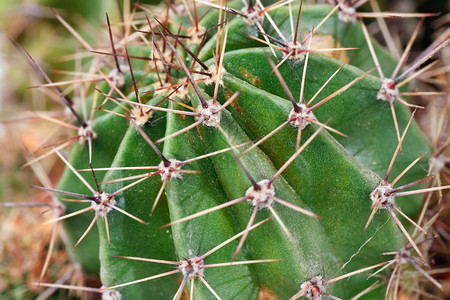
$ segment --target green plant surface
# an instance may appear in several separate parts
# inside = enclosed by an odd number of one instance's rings
[[[95,118],[92,123],[92,128],[98,138],[93,139],[92,165],[93,168],[101,168],[110,167],[117,152],[120,144],[128,127],[126,120],[118,115],[107,113],[106,110],[116,110],[116,113],[123,113],[123,108],[108,103],[104,106],[104,110],[99,110],[95,112]],[[72,249],[69,253],[73,256],[74,260],[80,263],[86,272],[95,274],[99,272],[100,268],[99,255],[99,239],[97,230],[92,230],[85,236],[86,242],[80,242],[77,246],[78,250]],[[94,213],[89,212],[80,215],[74,218],[67,218],[63,223],[65,230],[68,234],[68,242],[71,249],[75,246],[77,242],[86,230],[94,217]],[[62,191],[73,192],[85,195],[91,194],[91,192],[72,170],[67,168],[64,172],[58,184],[57,189]],[[76,142],[72,150],[68,159],[71,165],[76,169],[89,169],[89,151],[88,142],[86,141],[82,144]],[[72,213],[88,207],[86,204],[63,201],[66,214]],[[91,172],[85,172],[82,176],[88,182],[90,186],[96,188],[95,178]],[[137,72],[136,77],[145,84],[151,84],[155,80],[150,76],[145,78],[141,78],[144,74],[141,72]],[[124,76],[125,81],[124,86],[128,86],[132,84],[132,80],[129,73]],[[102,83],[99,90],[106,94],[109,92],[108,84]],[[96,173],[97,181],[101,182],[103,179],[104,172]],[[94,100],[91,96],[86,102],[87,107],[94,105]],[[99,104],[106,98],[100,94],[95,101]],[[132,53],[136,55],[141,54],[143,50],[138,49]],[[61,198],[74,199],[73,197],[66,197]]]
[[[227,30],[227,42],[223,57],[224,74],[213,85],[206,81],[213,76],[218,64],[216,47],[225,45],[217,30],[210,31],[201,50],[196,44],[184,47],[184,37],[173,38],[190,19],[183,15],[161,24],[151,20],[154,34],[136,42],[130,38],[131,72],[124,72],[125,83],[120,89],[127,97],[125,103],[115,91],[92,125],[97,137],[93,140],[92,171],[82,174],[96,190],[93,171],[103,192],[113,194],[130,185],[114,197],[114,205],[128,214],[112,209],[97,219],[99,234],[93,229],[72,253],[74,259],[80,262],[86,272],[100,272],[103,290],[117,289],[124,299],[179,299],[185,289],[197,299],[226,299],[289,299],[299,291],[302,284],[319,275],[328,280],[387,261],[382,253],[396,251],[405,245],[406,238],[388,212],[380,208],[368,225],[373,205],[370,195],[385,177],[398,144],[398,139],[388,101],[376,100],[382,81],[366,72],[374,67],[360,23],[343,24],[334,13],[313,35],[321,37],[332,36],[333,46],[359,48],[345,52],[346,63],[319,53],[311,53],[301,60],[287,60],[274,71],[272,61],[281,60],[281,50],[274,50],[278,57],[274,57],[272,51],[251,36],[263,39],[263,35],[239,17],[226,18],[220,30]],[[390,182],[422,154],[427,153],[420,163],[411,168],[395,186],[400,186],[425,177],[431,147],[414,120],[402,142],[402,152],[392,166]],[[325,292],[343,299],[349,299],[376,282],[365,273],[331,283]],[[287,121],[294,106],[289,93],[303,104],[316,97],[307,107],[313,107],[315,121],[300,131]],[[304,5],[298,31],[303,38],[332,10],[330,6],[308,6]],[[89,213],[65,220],[64,224],[71,248],[93,220],[95,214]],[[70,169],[66,169],[57,190],[90,195],[90,191]],[[90,169],[87,144],[73,147],[69,160],[74,169]],[[292,39],[288,7],[281,7],[269,13],[287,39]],[[415,216],[421,205],[421,195],[401,197],[397,204],[408,216]],[[400,134],[405,130],[412,114],[405,105],[394,103]],[[396,61],[376,42],[375,49],[385,71],[391,71]],[[198,24],[210,29],[217,24],[219,11],[211,11]],[[199,258],[200,271],[183,274],[182,263]],[[160,51],[171,57],[163,69],[153,70],[160,61],[148,63],[148,57],[156,59]],[[131,108],[149,112],[153,115],[144,125],[138,124]],[[265,17],[262,27],[269,36],[281,38]],[[88,206],[67,202],[66,214]],[[386,291],[380,288],[366,298],[381,299]],[[101,102],[112,87],[102,82]],[[215,103],[221,107],[205,120],[206,112]],[[254,206],[250,201],[265,192],[262,202]],[[188,90],[186,98],[171,92],[177,89]],[[234,236],[234,240],[213,252],[209,251]],[[181,170],[169,168],[170,159],[178,163]],[[162,86],[172,85],[161,95],[157,95]],[[200,61],[193,66],[193,53],[197,53]],[[299,6],[292,5],[294,21]],[[237,235],[246,230],[242,243]],[[237,0],[229,6],[241,8]],[[264,223],[248,231],[251,225]],[[219,114],[221,119],[209,121]],[[204,63],[209,69],[198,67]],[[206,13],[204,6],[199,12]]]
[[[92,126],[94,131],[99,135],[99,138],[94,140],[93,145],[96,149],[93,153],[93,167],[106,167],[110,166],[127,126],[125,120],[115,115],[104,115],[96,120]],[[88,272],[93,273],[97,273],[100,268],[98,257],[98,232],[93,230],[86,236],[84,241],[77,246],[72,253],[76,261],[80,262],[84,269]],[[69,218],[63,223],[68,236],[69,243],[73,248],[78,240],[83,234],[94,217],[94,213],[86,213],[74,218]],[[59,183],[57,188],[64,191],[74,192],[87,195],[91,193],[90,191],[70,169],[66,169]],[[87,148],[87,144],[75,146],[69,158],[71,164],[76,168],[89,168],[89,154]],[[66,213],[72,213],[88,206],[86,204],[65,202]],[[83,176],[93,188],[95,183],[92,173],[86,172]],[[98,175],[97,179],[101,181],[103,177]],[[96,150],[102,149],[101,153]]]
[[[356,159],[383,179],[397,145],[397,138],[396,133],[393,129],[394,124],[388,103],[377,100],[376,95],[381,83],[376,77],[368,76],[313,111],[320,122],[330,121],[327,125],[349,136],[333,135]],[[274,76],[267,76],[272,70],[264,54],[265,49],[254,49],[231,52],[227,54],[224,64],[227,72],[251,84],[257,88],[281,97],[287,97],[280,83]],[[311,54],[308,63],[306,77],[307,83],[304,90],[304,102],[308,102],[312,98],[325,82],[343,64],[326,56]],[[404,140],[405,150],[403,154],[397,158],[392,170],[393,177],[399,174],[413,161],[423,153],[429,157],[430,145],[417,125],[414,122]],[[320,93],[310,107],[361,75],[363,73],[351,66],[344,66]],[[279,70],[295,99],[299,99],[304,63],[288,63],[280,66]],[[259,121],[274,117],[270,114],[273,110],[264,107],[267,111],[258,118],[244,108],[238,110],[244,114],[241,118],[256,121],[251,125],[247,121],[245,125],[251,127],[257,140],[269,133],[271,129],[263,130]],[[287,154],[282,157],[280,153],[284,148],[279,146],[283,141],[296,139],[288,136],[275,135],[271,143],[265,146],[266,151],[278,159],[278,167],[291,155]],[[418,210],[421,204],[421,195],[402,198],[399,204],[407,214],[414,215]],[[402,179],[399,184],[405,184],[425,177],[426,159],[420,164],[408,172],[408,176]],[[400,129],[402,132],[410,117],[409,109],[400,103],[396,103],[395,108]],[[230,75],[231,92],[238,91],[242,83]],[[253,103],[257,92],[255,88],[250,89],[248,97]],[[287,118],[289,111],[287,111],[277,124],[283,123]],[[289,102],[286,101],[286,110],[292,109]],[[236,101],[236,106],[240,106],[240,101]],[[239,100],[247,97],[239,96]]]
[[[166,202],[158,206],[152,218],[148,215],[161,184],[154,177],[153,180],[148,180],[127,190],[115,197],[117,204],[129,213],[147,222],[149,225],[143,225],[120,213],[112,214],[108,220],[111,239],[112,244],[108,245],[105,223],[100,221],[99,231],[101,239],[100,249],[101,259],[101,274],[104,285],[109,286],[119,281],[130,281],[142,277],[153,275],[164,272],[164,266],[126,260],[115,257],[120,256],[147,257],[150,253],[164,260],[174,259],[174,248],[171,229],[158,230],[159,227],[170,221]],[[129,127],[123,139],[111,166],[117,167],[147,165],[154,165],[159,163],[157,156],[150,147],[136,131],[133,127]],[[137,299],[142,298],[149,293],[158,298],[162,298],[176,289],[177,283],[176,277],[172,277],[145,290],[139,290],[132,288],[123,291],[124,297]],[[151,138],[155,139],[164,136],[166,115],[155,113],[154,120],[143,128]],[[140,172],[130,170],[109,171],[105,176],[104,181],[136,175]],[[118,182],[104,185],[105,192],[113,193],[130,182]],[[132,202],[127,199],[134,199]]]

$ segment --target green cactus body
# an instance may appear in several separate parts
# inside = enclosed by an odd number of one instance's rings
[[[95,167],[105,167],[110,166],[127,126],[126,121],[118,116],[110,115],[105,115],[97,118],[91,129],[102,136],[101,139],[95,139],[93,145],[96,149],[103,148],[102,152],[94,151]],[[86,241],[78,245],[79,248],[71,254],[76,261],[80,262],[85,270],[90,273],[97,273],[100,267],[98,259],[98,234],[94,232],[86,236]],[[80,215],[76,218],[69,218],[63,223],[68,237],[69,244],[73,247],[87,228],[79,224],[89,225],[95,215],[89,213]],[[59,183],[58,188],[65,191],[75,192],[83,194],[90,194],[89,190],[76,176],[70,169],[66,169]],[[82,145],[76,145],[72,151],[69,159],[71,163],[78,168],[89,168],[89,155],[86,143]],[[66,213],[72,213],[88,206],[81,203],[64,203],[66,209]],[[92,186],[95,186],[95,182],[91,174],[83,174]],[[99,181],[103,178],[99,176]],[[111,130],[112,126],[115,129]]]
[[[116,115],[105,114],[97,118],[93,126],[96,135],[92,162],[94,167],[132,167],[155,166],[148,170],[111,170],[107,174],[96,172],[99,181],[109,181],[150,172],[156,173],[114,197],[116,206],[149,224],[144,225],[115,210],[108,211],[109,244],[104,216],[99,218],[101,278],[104,286],[111,287],[149,277],[147,280],[118,288],[124,299],[165,299],[181,295],[180,283],[189,287],[195,279],[193,294],[195,299],[215,299],[203,280],[223,299],[288,299],[299,291],[301,284],[319,276],[325,280],[385,261],[381,253],[401,249],[405,238],[387,212],[380,210],[365,231],[365,225],[371,213],[371,192],[382,182],[398,142],[388,103],[376,99],[382,81],[371,75],[367,75],[313,111],[315,120],[326,124],[348,137],[328,131],[313,123],[307,125],[301,132],[301,147],[311,136],[316,135],[282,173],[274,176],[295,153],[298,129],[289,123],[261,144],[239,157],[239,165],[231,151],[239,155],[288,120],[293,107],[266,56],[272,51],[242,33],[262,37],[254,26],[248,25],[239,17],[230,16],[227,45],[223,62],[225,70],[217,96],[218,105],[224,104],[233,94],[237,98],[220,113],[219,125],[201,123],[188,131],[157,144],[158,149],[166,159],[180,162],[234,146],[240,147],[181,165],[181,171],[171,171],[175,176],[161,176],[161,159],[130,122]],[[322,90],[309,107],[326,98],[373,67],[360,25],[341,23],[335,14],[316,32],[318,36],[331,36],[340,46],[361,48],[348,53],[349,64],[344,66]],[[125,257],[181,262],[201,256],[228,239],[244,230],[251,219],[254,225],[271,216],[275,217],[250,231],[235,261],[277,259],[261,263],[206,267],[200,272],[183,277],[180,265],[127,259]],[[134,59],[133,71],[151,79],[137,80],[142,102],[180,111],[190,111],[180,103],[199,109],[202,104],[190,83],[185,99],[174,97],[179,102],[161,101],[165,95],[145,94],[141,92],[154,89],[155,74],[145,75],[155,67]],[[307,103],[342,65],[340,61],[321,54],[309,55],[302,103]],[[148,122],[139,127],[153,143],[195,123],[197,119],[192,116],[154,110]],[[392,176],[396,176],[417,157],[429,150],[429,144],[413,122],[403,142],[403,155],[397,159],[392,170]],[[346,299],[350,298],[374,282],[362,274],[327,285],[326,293]],[[95,257],[98,252],[97,236],[91,231],[74,251],[75,258],[80,260],[87,271],[94,272],[99,269]],[[287,60],[279,70],[294,98],[299,99],[305,60]],[[299,31],[302,37],[332,9],[328,6],[304,6]],[[238,238],[199,262],[200,266],[230,262],[240,239]],[[94,216],[89,215],[66,220],[66,227],[73,242],[78,239]],[[214,29],[209,34],[198,55],[207,67],[216,64],[212,56],[218,38]],[[63,190],[86,194],[86,187],[67,169],[58,187]],[[285,6],[269,13],[284,35],[290,36],[289,11]],[[88,168],[87,148],[78,146],[72,152],[70,159],[75,168]],[[420,196],[401,197],[397,204],[409,215],[417,214]],[[263,180],[270,180],[270,192],[263,189],[265,202],[256,207],[249,201],[259,191],[254,184],[268,184]],[[410,119],[409,110],[396,102],[395,107],[401,133]],[[411,182],[424,177],[423,166],[417,165],[404,176],[399,184]],[[165,228],[160,227],[217,205],[223,208]],[[208,101],[214,97],[215,85],[198,82],[200,95]],[[210,28],[217,25],[219,11],[211,11],[200,22],[201,27]],[[104,184],[101,188],[105,193],[112,193],[133,182],[128,180]],[[383,68],[392,68],[393,59],[376,44]],[[194,59],[179,46],[179,55],[189,67]],[[173,80],[185,80],[186,75],[181,67],[171,73]],[[263,27],[269,35],[279,38],[270,23],[264,20]],[[123,89],[130,94],[129,100],[136,101],[129,78]],[[379,289],[368,298],[378,299],[383,291]],[[197,54],[198,46],[191,44],[188,49]],[[149,214],[157,197],[159,202],[151,216]],[[250,196],[229,206],[224,203]],[[146,53],[149,49],[141,45],[135,49]],[[310,216],[295,210],[292,206],[306,210]],[[81,208],[70,203],[68,212]],[[153,277],[167,272],[171,275],[149,280]],[[180,16],[181,23],[186,26],[187,18]],[[231,7],[240,8],[239,4],[231,3]],[[175,57],[171,63],[179,65]]]

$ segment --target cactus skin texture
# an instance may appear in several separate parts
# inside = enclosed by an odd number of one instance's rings
[[[205,268],[201,276],[222,299],[288,299],[298,293],[303,283],[321,276],[326,280],[385,261],[381,253],[399,250],[407,241],[386,210],[379,210],[365,231],[364,227],[372,211],[370,195],[383,179],[399,141],[388,102],[376,99],[382,82],[375,75],[362,75],[373,67],[360,23],[342,23],[335,12],[314,34],[313,48],[317,39],[332,40],[335,46],[360,48],[344,52],[346,63],[320,53],[310,53],[304,74],[305,60],[287,60],[277,69],[297,102],[304,75],[303,103],[307,103],[338,69],[342,68],[311,103],[310,107],[361,76],[356,82],[313,111],[316,120],[346,135],[342,136],[313,123],[307,125],[301,132],[300,146],[310,142],[280,175],[274,176],[296,151],[298,129],[289,124],[253,149],[240,155],[287,120],[293,106],[267,57],[277,62],[267,46],[245,35],[263,38],[255,25],[248,25],[242,17],[229,14],[229,21],[221,24],[221,33],[227,31],[227,42],[223,57],[223,67],[226,71],[221,77],[216,99],[219,106],[234,96],[235,100],[220,112],[220,126],[209,126],[204,123],[155,145],[165,158],[184,161],[236,145],[244,146],[185,164],[180,168],[192,172],[178,173],[183,178],[169,178],[165,184],[161,174],[156,174],[114,196],[116,206],[149,224],[144,225],[113,209],[107,213],[107,225],[103,216],[97,219],[98,233],[92,229],[71,254],[88,273],[100,272],[103,286],[110,287],[176,270],[178,265],[126,259],[122,256],[177,262],[202,255],[245,229],[251,218],[255,224],[273,215],[272,208],[277,216],[250,231],[235,262],[271,259],[278,261]],[[97,136],[93,141],[93,168],[159,166],[162,160],[143,137],[142,131],[153,143],[198,121],[194,116],[153,110],[151,118],[137,130],[133,120],[102,111],[98,112],[92,126]],[[199,95],[208,101],[214,98],[216,82],[208,84],[199,79],[197,92],[189,82],[186,97],[170,96],[174,101],[164,99],[174,88],[162,89],[163,93],[143,93],[159,86],[155,63],[133,58],[131,62],[133,77],[124,59],[125,84],[120,88],[130,101],[136,101],[132,76],[137,83],[141,102],[173,110],[191,111],[186,107],[202,108]],[[123,299],[171,299],[183,282],[196,299],[216,299],[200,278],[184,278],[182,272],[171,275],[117,288]],[[319,216],[306,215],[276,201],[268,208],[255,209],[247,200],[172,226],[161,227],[174,221],[245,196],[254,185],[249,178],[255,183],[273,179],[272,186],[276,197]],[[402,143],[403,154],[397,158],[392,169],[392,177],[396,176],[420,155],[431,150],[429,144],[413,120]],[[363,273],[326,285],[326,293],[348,300],[375,282]],[[298,31],[302,39],[332,10],[331,6],[311,6],[303,5]],[[201,50],[196,43],[187,46],[207,66],[214,71],[216,45],[223,46],[216,29],[209,31]],[[72,247],[92,221],[93,213],[86,213],[63,221]],[[204,265],[230,262],[241,239],[237,238],[204,259]],[[57,189],[89,195],[89,191],[71,170],[67,169]],[[95,172],[98,182],[106,182],[156,170],[113,170]],[[88,146],[84,144],[73,147],[69,160],[76,169],[89,168]],[[282,6],[269,13],[284,35],[291,38],[288,6]],[[415,216],[420,206],[421,194],[397,198],[397,204],[408,216]],[[212,28],[218,24],[219,10],[198,6],[198,14],[203,16],[198,28]],[[426,177],[426,156],[399,181],[398,186]],[[131,35],[128,56],[159,57],[155,47],[132,45],[138,35]],[[152,30],[164,32],[168,42],[156,34],[152,37],[158,47],[168,52],[177,41],[152,19]],[[404,130],[411,116],[407,106],[394,102],[400,134]],[[396,62],[374,41],[381,66],[386,73],[392,72]],[[171,81],[185,83],[187,74],[173,53],[170,63],[179,66],[170,70]],[[190,24],[188,16],[181,14],[171,16],[170,30],[176,35],[180,24],[185,27]],[[114,193],[132,182],[119,180],[101,185],[102,192]],[[177,43],[177,54],[189,69],[194,59]],[[279,38],[266,16],[260,23],[268,35]],[[118,113],[129,114],[110,99],[104,109]],[[380,288],[364,296],[368,299],[381,299],[385,291]],[[84,208],[82,204],[67,202],[67,213]],[[154,212],[148,215],[164,183],[164,188]],[[104,81],[99,88],[107,95],[111,85]],[[292,3],[293,19],[297,19],[298,3]],[[91,172],[82,175],[95,187]],[[163,81],[167,79],[166,68],[158,71]],[[227,5],[241,10],[240,0]],[[193,78],[204,79],[209,76],[193,74]],[[115,36],[117,49],[122,49]],[[280,51],[275,50],[279,58],[283,57]],[[194,69],[202,70],[197,62]],[[112,96],[121,97],[116,91]],[[109,245],[106,224],[109,229]]]

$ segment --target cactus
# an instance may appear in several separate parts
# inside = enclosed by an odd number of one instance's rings
[[[427,262],[419,241],[411,232],[420,227],[411,220],[420,210],[422,193],[448,187],[423,188],[424,183],[431,181],[426,172],[431,146],[415,122],[403,94],[407,86],[400,83],[449,41],[442,43],[397,78],[396,60],[368,34],[364,22],[345,17],[349,1],[341,1],[336,5],[305,5],[301,2],[267,3],[266,8],[258,1],[210,4],[197,1],[187,5],[172,4],[170,9],[160,11],[144,9],[148,16],[136,14],[137,29],[131,33],[131,22],[125,25],[125,36],[114,36],[108,19],[110,49],[96,51],[83,41],[88,50],[95,52],[99,82],[88,97],[77,104],[55,88],[63,103],[72,113],[79,143],[74,143],[68,160],[59,151],[68,142],[49,151],[58,155],[67,166],[57,188],[35,187],[59,195],[65,210],[53,222],[63,221],[72,257],[89,273],[99,272],[103,286],[97,291],[126,299],[180,299],[184,293],[196,299],[296,299],[303,296],[313,300],[325,297],[349,299],[361,293],[370,299],[379,299],[390,293],[397,295],[398,283],[366,277],[377,271],[382,275],[396,262],[392,278],[405,260],[438,287],[439,283],[424,271],[415,261]],[[34,67],[45,76],[38,64],[29,56]],[[398,255],[390,261],[382,253]],[[109,64],[109,73],[101,64]],[[402,191],[413,186],[413,191]]]

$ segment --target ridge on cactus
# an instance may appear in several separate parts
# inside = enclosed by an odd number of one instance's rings
[[[398,297],[401,286],[402,265],[409,265],[418,276],[424,277],[438,290],[443,285],[427,271],[431,263],[423,244],[429,240],[431,224],[414,220],[422,205],[421,194],[444,193],[450,186],[427,174],[428,163],[439,156],[421,130],[409,108],[424,109],[403,97],[425,93],[407,91],[407,83],[431,67],[419,68],[448,45],[448,37],[419,56],[409,67],[405,67],[409,52],[425,18],[435,14],[406,14],[406,17],[421,18],[399,61],[370,36],[363,18],[402,16],[396,13],[361,13],[356,11],[365,1],[329,1],[331,5],[308,5],[300,1],[198,1],[169,2],[166,7],[135,4],[131,13],[116,23],[106,14],[105,45],[91,45],[67,22],[53,10],[54,15],[80,42],[91,58],[78,61],[82,71],[74,90],[85,97],[70,98],[66,91],[53,82],[27,51],[27,59],[47,83],[38,87],[52,89],[65,109],[70,111],[70,121],[36,113],[36,117],[76,130],[77,135],[52,147],[47,153],[29,161],[25,166],[33,166],[55,153],[67,166],[56,189],[48,185],[32,187],[58,196],[63,211],[48,223],[62,223],[67,237],[66,245],[71,257],[88,273],[100,274],[101,288],[75,287],[65,282],[35,283],[43,287],[69,289],[99,293],[106,299],[312,299],[389,299]],[[60,151],[70,146],[68,158]],[[389,182],[389,174],[396,174],[396,178]],[[396,255],[388,261],[384,255]],[[375,0],[370,3],[377,10]]]

